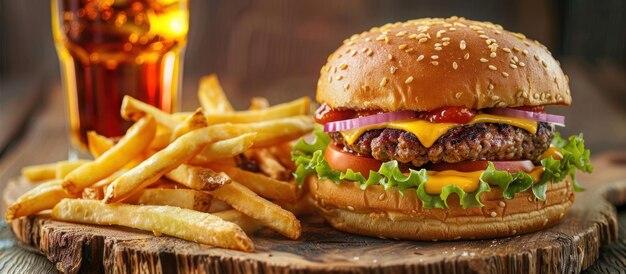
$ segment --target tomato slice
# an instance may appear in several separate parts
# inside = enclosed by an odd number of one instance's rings
[[[488,167],[488,163],[491,162],[493,163],[496,170],[504,171],[508,171],[510,173],[515,173],[519,171],[530,172],[535,167],[532,161],[527,160],[509,161],[465,161],[457,163],[440,163],[431,165],[428,169],[436,171],[453,170],[464,172],[470,172],[475,171],[484,170]]]
[[[360,172],[364,176],[367,178],[370,170],[378,171],[382,163],[382,162],[373,158],[355,155],[354,155],[343,150],[335,145],[329,145],[324,154],[324,158],[328,163],[331,168],[338,171],[345,172],[349,169],[351,169],[356,172]]]

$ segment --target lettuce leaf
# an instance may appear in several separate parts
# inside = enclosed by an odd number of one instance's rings
[[[338,184],[343,180],[358,182],[362,191],[371,185],[381,185],[387,190],[396,187],[403,196],[406,189],[414,189],[425,208],[448,208],[447,200],[450,195],[455,194],[459,197],[462,208],[483,206],[480,200],[480,195],[491,190],[490,185],[499,187],[502,191],[504,199],[513,199],[517,193],[531,189],[535,197],[544,201],[548,182],[558,182],[570,175],[575,191],[582,191],[574,176],[576,171],[590,172],[594,169],[589,160],[590,151],[584,147],[584,141],[582,135],[572,136],[565,140],[556,132],[552,144],[558,147],[563,155],[563,159],[559,160],[551,158],[542,159],[541,163],[545,170],[537,184],[530,174],[521,171],[513,174],[505,171],[498,171],[491,162],[480,177],[477,190],[471,193],[467,193],[460,187],[452,184],[443,187],[440,195],[428,194],[425,190],[425,183],[428,179],[428,174],[426,169],[415,170],[410,168],[408,174],[402,172],[397,161],[390,161],[383,163],[378,171],[370,171],[367,178],[362,174],[349,169],[345,172],[333,170],[325,160],[323,156],[324,151],[331,141],[328,135],[319,128],[314,132],[314,139],[309,143],[303,138],[296,142],[293,148],[292,159],[297,167],[294,176],[298,183],[302,184],[308,175],[317,174],[318,178],[332,181]]]
[[[559,160],[550,157],[540,160],[544,169],[539,182],[533,186],[533,192],[538,199],[545,200],[545,194],[548,182],[559,182],[568,177],[572,180],[572,184],[575,191],[579,192],[584,190],[575,178],[575,173],[579,170],[583,172],[590,173],[594,170],[590,162],[590,150],[585,148],[582,134],[570,136],[567,140],[562,138],[558,132],[555,132],[552,144],[560,149],[563,158]]]

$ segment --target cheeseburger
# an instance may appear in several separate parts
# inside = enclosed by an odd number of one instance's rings
[[[429,18],[385,25],[350,37],[328,59],[321,71],[316,98],[319,104],[315,117],[320,126],[313,138],[300,140],[294,146],[293,159],[297,165],[295,176],[300,183],[306,183],[322,215],[335,229],[358,234],[390,238],[428,240],[476,239],[508,236],[531,232],[557,224],[564,217],[574,200],[574,191],[582,190],[574,179],[576,170],[592,172],[588,153],[581,135],[561,139],[555,128],[565,124],[564,117],[547,113],[544,106],[568,106],[572,102],[567,77],[545,46],[518,33],[506,31],[500,25],[452,17],[447,19]]]

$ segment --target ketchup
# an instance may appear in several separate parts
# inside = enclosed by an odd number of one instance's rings
[[[435,123],[456,123],[463,124],[468,122],[476,115],[477,111],[463,107],[443,107],[430,111],[418,112],[418,118]],[[359,111],[351,110],[336,110],[325,104],[322,104],[315,112],[315,119],[317,123],[324,124],[330,122],[343,120],[383,113],[379,110],[363,110]]]
[[[418,117],[433,123],[453,123],[464,124],[469,122],[476,115],[476,111],[474,110],[463,107],[443,107],[431,111],[425,112],[420,113]]]

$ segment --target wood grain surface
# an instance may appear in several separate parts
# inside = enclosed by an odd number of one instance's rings
[[[604,198],[607,190],[614,192],[626,192],[625,186],[626,170],[623,165],[626,154],[606,154],[594,160],[600,181],[592,181],[589,176],[580,176],[588,190],[578,194],[575,204],[561,223],[554,227],[535,233],[492,240],[437,242],[399,241],[358,236],[335,231],[316,216],[303,219],[303,237],[298,241],[292,241],[266,229],[253,236],[257,252],[249,253],[215,248],[170,237],[154,237],[151,233],[118,227],[74,224],[51,220],[46,214],[16,219],[9,226],[22,244],[37,249],[51,260],[60,271],[68,273],[132,273],[138,270],[160,273],[190,272],[207,273],[312,273],[335,272],[372,273],[520,273],[577,273],[587,268],[598,258],[600,246],[616,240],[617,234],[616,208]],[[3,197],[6,204],[33,185],[20,178],[9,183]],[[624,195],[612,195],[613,202],[622,203]]]

